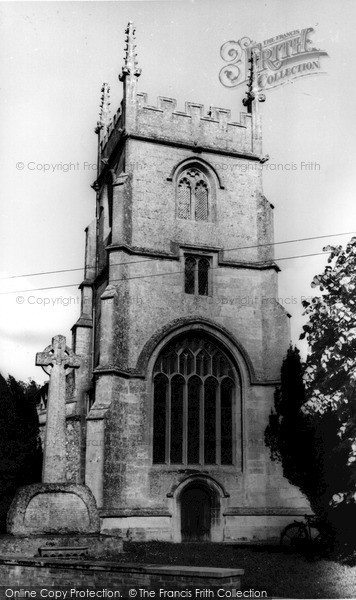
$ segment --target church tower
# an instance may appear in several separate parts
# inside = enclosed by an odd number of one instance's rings
[[[187,101],[182,112],[174,99],[159,96],[157,105],[148,104],[147,95],[137,90],[140,73],[135,50],[135,26],[130,22],[126,31],[126,58],[120,77],[123,87],[123,102],[113,118],[109,119],[109,85],[103,84],[100,118],[96,131],[98,136],[98,174],[93,186],[96,192],[96,220],[87,229],[85,278],[82,284],[82,316],[73,328],[74,350],[88,359],[76,376],[77,401],[87,406],[82,433],[82,477],[93,492],[99,508],[104,532],[115,532],[136,539],[231,541],[274,538],[293,516],[308,511],[304,497],[283,478],[280,466],[271,462],[263,438],[289,339],[288,315],[277,300],[277,266],[274,261],[272,207],[262,192],[262,147],[259,102],[264,99],[257,89],[255,71],[257,57],[252,54],[249,88],[240,122],[231,122],[231,111],[213,106],[207,112],[201,104]]]

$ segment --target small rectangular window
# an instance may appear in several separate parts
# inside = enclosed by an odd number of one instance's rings
[[[207,257],[191,256],[187,256],[185,259],[185,280],[184,285],[185,293],[203,296],[209,296],[209,279],[210,261]]]

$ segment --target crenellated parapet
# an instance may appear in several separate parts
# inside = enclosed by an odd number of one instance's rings
[[[243,101],[248,111],[240,113],[240,122],[231,121],[231,110],[212,106],[207,111],[202,104],[187,101],[183,110],[179,110],[175,99],[159,96],[156,106],[148,103],[147,93],[137,92],[137,80],[141,72],[137,64],[135,26],[130,22],[126,30],[126,51],[125,62],[119,78],[123,85],[123,99],[119,108],[112,120],[101,127],[99,134],[98,163],[99,167],[98,178],[121,142],[130,137],[152,143],[157,142],[168,145],[174,145],[190,148],[194,151],[222,152],[262,161],[262,143],[261,122],[257,104],[264,100],[254,79],[256,56],[252,56],[248,98]]]
[[[125,106],[125,117],[130,109],[134,108],[135,118],[130,120],[129,128],[120,108],[109,127],[106,135],[101,142],[101,148],[102,156],[109,157],[118,140],[123,133],[168,143],[179,143],[193,146],[198,149],[222,150],[245,154],[253,154],[251,114],[242,112],[240,118],[240,122],[231,122],[231,110],[225,109],[213,106],[207,111],[202,104],[186,102],[184,111],[177,110],[177,100],[160,96],[156,106],[149,104],[145,93],[136,93],[136,107]]]

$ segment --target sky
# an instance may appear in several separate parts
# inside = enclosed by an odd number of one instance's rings
[[[334,237],[276,245],[275,254],[280,269],[278,296],[291,315],[291,340],[299,346],[305,356],[308,348],[298,339],[305,321],[301,300],[313,294],[310,283],[314,275],[322,271],[327,255],[320,255],[325,244],[345,244],[356,230],[354,143],[356,73],[352,60],[356,6],[353,0],[330,1],[260,0],[148,0],[105,2],[0,2],[0,61],[1,79],[0,120],[2,133],[0,138],[2,197],[0,207],[0,372],[25,380],[32,377],[40,383],[48,377],[35,364],[35,353],[46,348],[55,334],[62,333],[71,344],[71,327],[79,317],[80,297],[78,286],[83,278],[84,229],[95,216],[95,193],[90,186],[95,179],[97,140],[94,131],[99,112],[101,84],[105,81],[110,84],[112,115],[116,112],[122,97],[122,85],[118,80],[124,58],[125,28],[130,19],[136,24],[138,62],[142,70],[137,89],[148,93],[149,104],[155,104],[158,96],[177,98],[179,111],[190,101],[232,109],[232,120],[239,121],[245,87],[226,88],[219,81],[219,70],[226,64],[220,56],[220,47],[229,40],[238,40],[245,36],[259,42],[296,29],[313,28],[312,42],[329,56],[321,58],[324,74],[305,77],[266,92],[266,102],[261,105],[264,152],[270,155],[269,165],[296,165],[295,169],[267,168],[263,174],[264,193],[274,206],[275,242],[345,233]],[[320,165],[311,171],[301,167],[301,162]],[[303,254],[318,254],[302,258],[290,258]]]

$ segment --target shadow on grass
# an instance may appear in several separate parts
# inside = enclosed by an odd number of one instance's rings
[[[175,544],[166,542],[124,542],[124,554],[120,556],[120,561],[149,563],[154,564],[170,564],[190,566],[201,566],[231,568],[242,568],[246,571],[242,581],[244,590],[266,590],[268,595],[286,598],[355,598],[356,582],[356,567],[345,562],[341,563],[332,558],[321,557],[283,549],[278,546],[245,545],[208,543],[204,544],[190,543]]]

